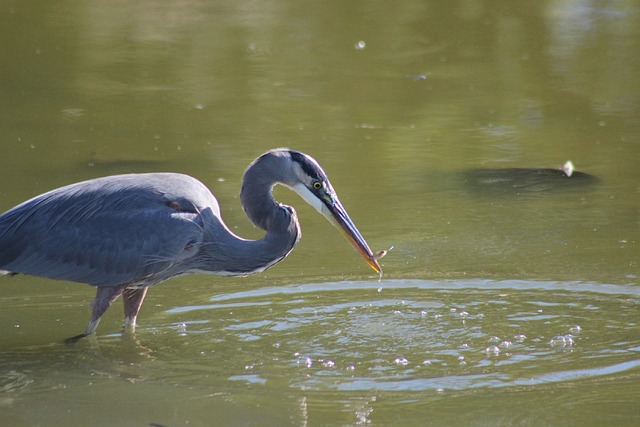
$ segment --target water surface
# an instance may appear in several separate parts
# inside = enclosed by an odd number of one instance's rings
[[[640,209],[640,57],[639,2],[424,2],[383,3],[307,2],[25,2],[9,1],[0,6],[0,130],[0,211],[60,185],[114,173],[176,171],[197,176],[217,194],[226,224],[243,237],[258,238],[262,234],[247,222],[238,199],[242,172],[253,159],[270,148],[287,146],[312,154],[324,166],[346,208],[374,250],[393,248],[382,261],[385,272],[382,282],[322,217],[285,189],[276,189],[276,198],[297,208],[305,237],[289,257],[267,273],[247,278],[181,277],[151,289],[134,336],[121,336],[121,305],[109,309],[94,338],[66,347],[63,340],[84,330],[94,290],[84,285],[27,277],[0,277],[0,424],[16,426],[341,425],[634,425],[640,423],[639,243]],[[576,166],[571,178],[559,170],[568,159]]]

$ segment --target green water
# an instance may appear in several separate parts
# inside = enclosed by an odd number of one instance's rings
[[[261,236],[245,217],[238,199],[242,172],[253,159],[270,148],[286,146],[311,154],[323,165],[348,212],[374,251],[394,247],[383,260],[382,282],[329,224],[287,189],[276,189],[276,198],[297,208],[304,239],[287,259],[262,275],[243,278],[184,276],[152,288],[144,305],[135,336],[121,336],[121,304],[108,310],[94,338],[66,347],[62,340],[85,329],[93,290],[88,286],[24,276],[0,277],[0,424],[10,426],[220,426],[633,425],[640,424],[640,285],[640,55],[640,2],[621,2],[261,2],[8,2],[0,4],[0,212],[52,188],[92,177],[128,172],[179,171],[198,177],[216,193],[227,225],[247,239]],[[578,173],[568,178],[555,170],[571,159]]]

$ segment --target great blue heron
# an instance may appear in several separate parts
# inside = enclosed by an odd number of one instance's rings
[[[94,179],[56,189],[27,201],[0,215],[0,272],[16,274],[27,274],[55,279],[86,283],[97,287],[90,320],[85,332],[66,341],[72,342],[94,333],[103,314],[119,296],[123,296],[125,330],[133,330],[148,287],[180,275],[191,273],[242,276],[264,271],[284,259],[300,239],[301,231],[295,210],[274,200],[271,189],[278,183],[292,189],[339,228],[372,268],[380,274],[381,270],[378,260],[382,253],[375,256],[341,204],[324,171],[314,159],[300,152],[286,149],[274,149],[257,158],[245,171],[240,197],[245,213],[254,224],[267,232],[261,240],[247,240],[239,237],[229,230],[222,220],[217,200],[201,182],[190,176],[174,173],[156,173],[117,175]]]

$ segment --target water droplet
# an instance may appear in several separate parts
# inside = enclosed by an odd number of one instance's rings
[[[326,367],[331,368],[335,366],[335,361],[331,360],[326,360],[328,361],[323,362],[323,366]]]
[[[549,345],[553,347],[570,347],[574,344],[573,338],[569,335],[557,335],[559,336],[555,336],[549,341]]]
[[[399,357],[394,360],[394,362],[398,365],[405,366],[409,364],[409,362],[406,358],[402,357]]]
[[[517,334],[519,335],[515,335],[514,338],[518,343],[523,342],[525,341],[527,337],[523,334]]]
[[[500,348],[497,346],[490,346],[485,349],[485,353],[490,356],[498,356],[500,353]]]
[[[361,50],[365,49],[366,45],[366,43],[365,42],[361,40],[354,44],[356,45],[354,46],[356,50]]]
[[[577,334],[581,332],[582,328],[578,325],[575,325],[569,329],[570,333],[575,334]]]

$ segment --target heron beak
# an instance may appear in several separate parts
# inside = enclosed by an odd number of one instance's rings
[[[333,197],[326,195],[323,201],[321,213],[335,226],[342,231],[346,238],[374,271],[380,274],[382,270],[378,262],[379,256],[374,255],[367,243],[358,230],[342,205],[335,195]]]

